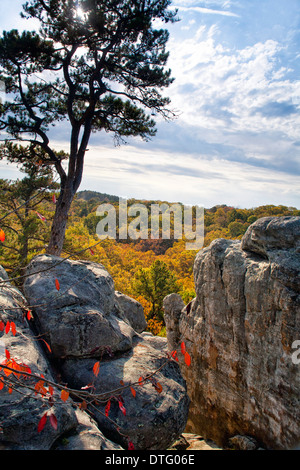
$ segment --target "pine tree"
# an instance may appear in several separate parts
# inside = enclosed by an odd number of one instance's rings
[[[155,122],[151,116],[153,112],[170,120],[174,115],[168,108],[170,99],[162,96],[161,91],[173,81],[170,70],[166,68],[168,53],[166,49],[169,33],[164,29],[155,29],[155,21],[166,23],[176,21],[176,11],[168,10],[171,0],[30,0],[25,3],[23,16],[40,20],[40,33],[23,31],[21,35],[17,30],[5,31],[0,39],[0,80],[5,83],[7,93],[14,96],[14,100],[4,102],[0,110],[0,129],[4,130],[11,139],[29,142],[44,151],[60,176],[61,189],[52,226],[48,252],[59,256],[62,251],[68,214],[72,201],[81,183],[85,155],[92,132],[104,131],[112,133],[118,144],[129,136],[138,136],[147,140],[156,134]],[[62,121],[68,121],[70,145],[67,170],[50,142],[49,126],[56,126]]]
[[[134,281],[134,289],[137,295],[141,295],[151,303],[150,319],[155,318],[163,322],[163,300],[166,295],[174,292],[178,292],[179,288],[174,275],[163,261],[157,259],[151,266],[150,268],[142,268],[136,273]]]
[[[49,234],[48,213],[46,223],[41,223],[44,216],[38,212],[41,204],[45,207],[46,200],[51,203],[53,195],[59,186],[53,179],[52,167],[48,165],[45,152],[34,149],[29,146],[25,147],[10,143],[0,146],[0,160],[5,159],[16,164],[25,175],[21,180],[13,181],[0,179],[0,228],[5,231],[6,241],[0,245],[0,262],[7,270],[14,270],[14,274],[21,274],[23,268],[34,254],[45,247]]]

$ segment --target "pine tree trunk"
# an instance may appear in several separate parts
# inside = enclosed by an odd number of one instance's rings
[[[53,221],[52,223],[50,239],[46,252],[53,255],[60,256],[63,248],[64,241],[68,218],[68,214],[74,197],[75,196],[75,192],[69,189],[64,189],[66,190],[61,191],[61,194],[57,201],[56,209]]]
[[[61,190],[60,195],[57,201],[56,210],[51,229],[51,234],[49,244],[46,251],[49,254],[60,256],[62,252],[66,229],[67,225],[68,215],[73,199],[81,183],[82,178],[85,152],[88,144],[91,131],[91,121],[92,123],[93,112],[91,112],[89,119],[85,122],[83,135],[81,141],[79,150],[77,150],[80,127],[78,124],[73,126],[71,140],[71,149],[69,159],[68,172],[67,176],[61,168]]]

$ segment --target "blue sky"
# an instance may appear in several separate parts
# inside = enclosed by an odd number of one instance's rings
[[[202,1],[174,0],[173,6],[178,8],[181,21],[170,26],[169,64],[176,81],[165,91],[172,101],[171,106],[178,111],[178,118],[171,122],[157,121],[158,133],[152,141],[147,143],[133,139],[125,146],[115,148],[112,139],[102,133],[93,136],[87,154],[83,179],[80,189],[90,189],[127,197],[176,201],[208,207],[218,204],[224,204],[247,208],[265,204],[282,204],[300,209],[300,0],[209,0]],[[22,0],[1,0],[0,29],[25,28],[18,15]],[[56,147],[68,150],[67,129],[62,125],[51,134]],[[2,177],[13,178],[12,168],[1,164],[0,169]]]

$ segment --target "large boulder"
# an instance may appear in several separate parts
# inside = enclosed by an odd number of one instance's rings
[[[121,313],[131,326],[136,332],[141,333],[147,328],[147,323],[145,318],[144,311],[142,306],[139,302],[124,294],[116,290],[115,294],[116,300],[119,305]]]
[[[188,430],[199,433],[223,446],[227,445],[230,438],[236,435],[252,436],[264,447],[274,449],[288,449],[296,447],[300,441],[300,408],[299,404],[300,366],[294,359],[295,343],[300,337],[300,285],[299,281],[300,259],[299,245],[300,235],[300,217],[261,218],[250,226],[241,241],[217,239],[197,254],[194,265],[194,273],[196,297],[190,304],[183,308],[175,293],[167,297],[164,302],[167,336],[171,349],[177,349],[182,339],[191,353],[193,363],[188,368],[179,356],[182,374],[186,380],[191,401]]]
[[[126,351],[132,347],[132,338],[135,332],[120,310],[116,302],[113,279],[101,264],[84,261],[62,260],[58,257],[47,255],[40,255],[33,259],[27,270],[27,276],[24,286],[25,296],[34,308],[34,313],[40,332],[45,335],[50,345],[53,355],[58,358],[65,357],[91,357],[99,355],[99,351],[103,351],[108,347],[114,352]]]
[[[105,436],[125,448],[131,441],[136,449],[166,449],[183,431],[187,422],[189,403],[186,386],[177,363],[169,357],[166,338],[157,338],[143,331],[147,326],[141,305],[129,297],[115,291],[112,278],[102,265],[93,262],[65,260],[49,255],[40,255],[33,259],[28,267],[24,290],[27,300],[33,307],[35,322],[39,332],[50,345],[62,381],[72,388],[78,390],[89,390],[97,395],[97,405],[87,399],[89,411]],[[143,385],[138,385],[139,378],[148,376],[152,375]],[[126,417],[120,408],[118,400],[124,400]],[[109,416],[105,415],[105,404],[111,400]],[[100,373],[95,373],[95,363],[100,363]]]
[[[59,437],[73,429],[78,423],[70,400],[64,403],[58,399],[50,406],[48,400],[43,400],[41,395],[35,396],[30,387],[34,388],[38,380],[30,378],[19,377],[2,368],[0,374],[5,385],[0,392],[0,448],[7,450],[48,450]],[[27,309],[27,302],[21,292],[10,284],[7,275],[2,267],[0,267],[0,322],[5,325],[13,323],[17,326],[15,333],[12,327],[9,332],[2,331],[0,341],[0,363],[8,366],[13,367],[13,361],[20,365],[27,365],[26,371],[39,376],[43,375],[46,380],[54,381],[50,364],[44,356],[38,340],[30,329],[25,313]],[[48,421],[43,431],[38,432],[38,423],[47,410],[56,416],[57,422],[57,429],[53,428]],[[7,350],[10,356],[7,362]]]
[[[299,217],[265,217],[258,220],[249,227],[242,239],[242,250],[260,254],[267,258],[271,251],[276,250],[287,250],[291,249],[299,254],[300,245]]]
[[[95,378],[93,371],[95,360],[91,359],[73,359],[65,360],[62,366],[62,373],[64,378],[72,388],[80,389],[88,384],[93,384],[94,392],[99,394],[99,405],[91,410],[94,417],[105,436],[127,449],[129,439],[137,450],[144,450],[167,449],[179,436],[184,431],[188,416],[189,400],[186,391],[186,386],[176,362],[168,358],[167,354],[166,339],[144,333],[135,337],[132,350],[114,358],[105,359],[101,362],[99,375]],[[109,420],[105,415],[105,406],[110,401]],[[155,372],[156,372],[150,379],[140,383],[140,377],[145,378]],[[124,407],[123,412],[119,407],[119,399]]]

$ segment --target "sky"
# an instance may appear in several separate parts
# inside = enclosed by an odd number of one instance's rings
[[[164,93],[171,98],[171,108],[177,111],[178,117],[169,123],[157,118],[157,135],[148,143],[132,137],[125,146],[115,147],[112,137],[104,133],[93,134],[86,157],[83,179],[79,190],[92,190],[129,198],[162,200],[202,206],[207,208],[220,204],[242,208],[250,208],[268,204],[300,207],[300,0],[174,0],[171,8],[177,8],[180,21],[168,26],[170,34],[168,45],[170,55],[168,63],[175,81]],[[31,25],[21,20],[18,13],[24,0],[1,0],[0,30],[18,29],[32,29]],[[68,129],[60,124],[51,134],[52,146],[68,151]],[[11,165],[0,164],[1,178],[16,178],[18,174]]]

